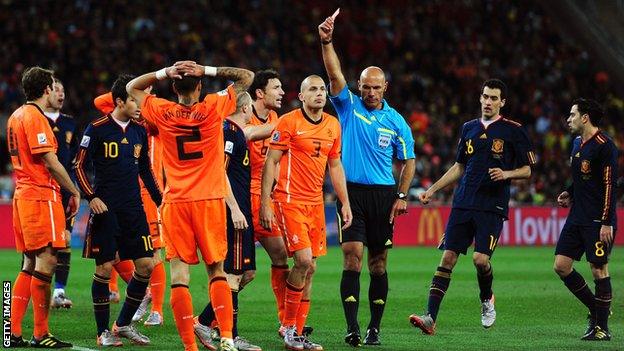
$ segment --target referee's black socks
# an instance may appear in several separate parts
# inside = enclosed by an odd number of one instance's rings
[[[357,319],[358,309],[359,305],[360,283],[359,279],[360,277],[360,272],[348,270],[343,270],[341,282],[341,299],[347,324],[348,332],[359,332],[359,325]]]
[[[380,329],[380,323],[383,315],[388,293],[388,279],[387,272],[385,272],[381,275],[375,275],[371,274],[370,277],[371,278],[368,293],[371,318],[368,329],[374,328],[378,330]]]

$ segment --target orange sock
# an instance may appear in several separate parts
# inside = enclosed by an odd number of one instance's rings
[[[279,321],[283,324],[285,309],[285,304],[286,284],[287,278],[290,272],[288,265],[271,265],[271,285],[277,302],[278,316]]]
[[[229,286],[225,277],[215,277],[210,282],[209,290],[211,303],[218,323],[221,337],[229,338],[233,337],[232,331],[233,325],[233,307],[231,291]]]
[[[109,284],[109,291],[113,292],[119,292],[118,283],[118,277],[119,275],[115,269],[113,269],[112,271],[111,269],[111,274]]]
[[[195,340],[194,329],[192,297],[188,289],[188,286],[180,284],[175,284],[171,286],[171,292],[170,301],[172,308],[177,329],[181,339],[185,347],[185,350],[191,350],[195,351],[198,350]]]
[[[34,327],[33,334],[36,339],[40,339],[49,332],[48,325],[49,306],[51,293],[50,288],[52,277],[41,272],[35,271],[33,274],[31,281],[31,294],[33,302]]]
[[[159,312],[162,317],[163,313],[163,306],[165,291],[166,278],[166,274],[163,262],[161,260],[154,268],[151,275],[150,282],[150,286],[152,297],[152,311]]]
[[[132,260],[123,260],[114,265],[115,270],[118,272],[120,277],[127,283],[131,280],[134,270],[134,264]]]
[[[11,333],[16,336],[22,336],[22,321],[28,307],[31,295],[31,281],[32,275],[26,271],[21,271],[18,275],[14,284],[11,299]]]
[[[305,325],[310,308],[310,300],[304,299],[302,299],[300,303],[299,308],[297,312],[296,325],[298,335],[302,335],[303,328]]]
[[[297,316],[298,314],[299,308],[303,294],[303,287],[296,287],[287,282],[286,284],[285,309],[283,326],[292,326],[296,325]]]

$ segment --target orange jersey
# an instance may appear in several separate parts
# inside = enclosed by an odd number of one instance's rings
[[[162,155],[164,168],[166,172],[166,181],[163,202],[167,203],[182,202],[223,198],[225,194],[225,180],[223,120],[235,111],[237,94],[231,84],[227,89],[214,94],[209,94],[201,101],[191,106],[186,106],[150,95],[146,96],[141,107],[141,113],[146,120],[157,126],[163,149]]]
[[[341,145],[340,128],[339,122],[334,116],[324,113],[319,121],[315,122],[305,115],[302,109],[297,109],[282,116],[271,138],[270,148],[284,151],[280,164],[279,176],[277,185],[273,192],[273,199],[277,202],[301,204],[316,204],[323,203],[322,188],[328,159],[340,158]]]
[[[251,176],[251,194],[261,195],[261,185],[262,171],[266,158],[267,151],[269,147],[270,138],[254,141],[248,141],[248,147],[250,154]],[[273,122],[278,119],[278,114],[271,109],[265,121],[261,120],[256,114],[254,109],[254,114],[250,120],[249,125],[261,126]]]
[[[7,124],[8,146],[16,180],[15,199],[51,201],[61,201],[59,186],[45,166],[41,156],[48,152],[56,152],[58,145],[49,123],[42,110],[36,105],[32,103],[27,103],[16,110],[10,117]]]
[[[95,106],[98,110],[104,114],[108,114],[112,112],[113,111],[115,107],[114,102],[112,96],[112,92],[110,92],[101,95],[95,98],[93,102]]]

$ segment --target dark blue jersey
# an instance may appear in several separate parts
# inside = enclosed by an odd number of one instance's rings
[[[78,183],[88,200],[98,197],[105,203],[110,210],[118,210],[142,207],[140,192],[139,177],[140,176],[155,203],[159,205],[162,199],[150,166],[147,150],[147,134],[144,127],[132,121],[123,129],[109,114],[96,120],[89,124],[85,131],[81,141],[76,163],[76,175]],[[95,181],[93,188],[89,182],[85,172],[85,163],[92,163]]]
[[[492,168],[499,168],[504,171],[516,169],[526,165],[533,165],[536,161],[534,153],[526,132],[519,123],[501,118],[485,127],[478,118],[467,122],[463,125],[457,151],[456,161],[464,166],[464,171],[454,195],[453,202],[453,208],[480,210],[497,213],[507,218],[510,193],[510,180],[500,181],[492,181],[488,170]]]
[[[616,198],[614,190],[614,185],[617,178],[617,168],[618,150],[611,138],[599,131],[584,143],[579,135],[574,141],[571,156],[571,163],[573,183],[568,189],[572,196],[572,206],[567,220],[572,224],[589,226],[598,223],[615,227],[617,223],[616,212]]]
[[[58,148],[56,153],[59,161],[64,167],[68,173],[73,179],[73,163],[78,149],[78,145],[76,137],[76,123],[73,117],[61,113],[55,121],[47,115],[46,116],[58,143]]]
[[[232,190],[234,196],[242,213],[251,220],[251,196],[250,192],[251,176],[251,172],[249,154],[247,143],[243,130],[237,124],[227,119],[224,123],[224,140],[225,144],[224,148],[226,155],[226,168],[227,174]]]

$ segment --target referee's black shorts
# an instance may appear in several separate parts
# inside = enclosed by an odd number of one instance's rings
[[[352,225],[345,230],[341,229],[343,222],[341,218],[341,210],[342,204],[337,200],[337,210],[339,237],[340,244],[347,242],[361,242],[368,247],[369,250],[380,250],[393,247],[393,224],[388,223],[392,207],[396,199],[396,191],[394,185],[367,185],[347,182],[347,186],[348,194],[353,216]]]

